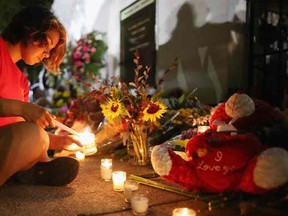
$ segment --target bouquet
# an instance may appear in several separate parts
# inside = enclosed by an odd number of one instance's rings
[[[71,69],[72,73],[76,78],[81,79],[93,78],[93,76],[99,76],[99,69],[105,66],[104,59],[104,55],[108,48],[106,44],[103,40],[97,38],[102,34],[100,32],[94,31],[87,34],[80,38],[77,42],[76,46],[74,47],[70,45],[71,52],[69,57],[68,55],[70,66],[71,64]]]
[[[127,123],[140,124],[146,124],[154,122],[161,117],[166,112],[167,108],[160,100],[147,83],[148,78],[149,74],[150,68],[146,66],[145,69],[139,62],[140,58],[139,53],[135,53],[135,57],[134,62],[136,64],[135,71],[135,75],[134,82],[129,83],[130,88],[128,88],[127,84],[121,82],[117,79],[115,79],[111,86],[107,85],[103,88],[104,97],[101,103],[102,112],[109,122],[114,121],[120,119],[126,119]]]

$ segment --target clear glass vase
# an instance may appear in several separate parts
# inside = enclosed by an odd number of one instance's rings
[[[149,164],[148,142],[147,137],[147,130],[146,125],[142,124],[130,123],[129,126],[129,136],[127,144],[127,150],[130,164],[135,165],[139,165],[143,166]]]

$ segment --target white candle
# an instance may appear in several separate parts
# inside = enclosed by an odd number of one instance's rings
[[[138,190],[138,182],[135,180],[129,179],[125,181],[124,184],[124,192],[125,200],[126,202],[130,202],[131,201],[132,193],[137,190]]]
[[[206,130],[210,129],[210,127],[208,126],[198,126],[197,128],[197,132],[198,134],[206,132]]]
[[[85,154],[86,155],[92,155],[96,153],[97,152],[97,148],[95,142],[95,135],[93,133],[89,132],[82,132],[84,133],[79,133],[79,139],[81,143],[83,146],[83,151]]]
[[[77,151],[75,154],[77,160],[79,161],[83,161],[85,158],[85,154],[83,152]]]
[[[196,212],[192,209],[188,208],[177,208],[173,210],[173,212],[172,216],[196,216]]]
[[[126,172],[122,171],[113,171],[112,173],[113,189],[116,191],[123,191],[124,189],[124,183],[126,179]]]
[[[134,193],[131,199],[131,203],[132,209],[134,215],[146,215],[148,211],[148,204],[149,200],[144,194],[136,193],[138,192]]]
[[[66,131],[77,136],[79,136],[79,133],[78,132],[74,130],[59,122],[55,120],[54,121],[55,126],[61,128],[61,129]]]
[[[105,159],[101,159],[101,178],[105,180],[106,181],[110,181],[112,177],[112,159],[107,159],[107,158]]]

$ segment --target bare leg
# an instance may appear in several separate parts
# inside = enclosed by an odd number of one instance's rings
[[[41,128],[34,123],[26,122],[17,123],[0,127],[0,185],[4,184],[7,179],[17,172],[21,170],[27,169],[31,167],[39,161],[49,161],[48,157],[47,152],[49,145],[49,137],[46,131]]]

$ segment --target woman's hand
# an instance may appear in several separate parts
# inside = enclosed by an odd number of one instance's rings
[[[49,113],[46,109],[36,104],[16,100],[0,98],[0,116],[8,116],[6,117],[15,116],[19,116],[25,119],[26,121],[33,122],[37,123],[40,127],[45,128],[49,126],[53,128],[55,127],[54,120],[53,122],[54,117],[53,115]]]
[[[70,135],[57,135],[49,133],[50,142],[49,149],[54,150],[63,150],[74,151],[79,149],[83,146],[77,137],[78,136]]]
[[[30,103],[25,103],[23,104],[22,105],[22,116],[26,121],[33,122],[37,123],[40,127],[45,128],[49,126],[53,128],[55,127],[54,121],[53,121],[55,117],[53,116],[55,115],[50,114],[49,111],[42,107],[36,104]]]

